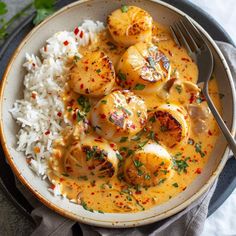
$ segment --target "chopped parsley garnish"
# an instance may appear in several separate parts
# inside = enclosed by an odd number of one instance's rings
[[[153,123],[156,121],[156,120],[155,116],[153,116],[148,120]]]
[[[142,138],[141,137],[137,135],[133,137],[130,139],[133,141],[138,141]]]
[[[63,176],[68,177],[69,177],[69,174],[65,173],[62,173]]]
[[[86,161],[89,161],[91,158],[96,157],[96,159],[102,159],[105,153],[102,152],[97,149],[97,146],[93,146],[92,148],[85,148],[86,157]]]
[[[127,153],[127,157],[131,156],[134,152],[134,150],[130,149],[129,149]]]
[[[145,86],[144,84],[136,84],[134,88],[132,89],[137,90],[142,90],[146,87]]]
[[[203,102],[203,99],[201,97],[197,97],[196,99],[196,103],[199,104]]]
[[[104,212],[100,210],[98,210],[98,213],[104,214]]]
[[[119,71],[117,75],[119,79],[119,80],[124,81],[126,81],[126,75],[120,71]]]
[[[114,123],[114,119],[112,118],[112,114],[109,118],[109,121],[112,123]]]
[[[136,111],[138,112],[136,113],[139,118],[141,116],[141,112],[140,111]]]
[[[145,141],[144,141],[138,144],[138,148],[140,148],[140,149],[144,147],[148,142],[148,140],[147,140]]]
[[[143,163],[138,160],[133,160],[133,162],[136,168],[138,168],[144,165],[143,164]]]
[[[184,159],[186,160],[176,160],[172,161],[174,162],[174,168],[178,173],[182,173],[181,172],[187,173],[187,168],[189,165],[187,164],[187,160],[189,159]]]
[[[76,62],[80,60],[81,58],[79,56],[75,55],[74,58],[74,62]]]
[[[177,153],[176,153],[174,157],[177,158],[179,158],[182,154],[183,153],[179,152]]]
[[[128,139],[128,137],[121,137],[120,141],[118,142],[122,143],[127,141]]]
[[[162,178],[164,179],[160,179],[160,181],[158,182],[158,186],[159,185],[165,182],[166,180],[166,178]]]
[[[119,151],[122,152],[122,151],[125,152],[129,149],[126,147],[120,147]]]
[[[181,85],[176,85],[175,88],[179,94],[182,92],[182,88]]]
[[[128,6],[124,5],[122,5],[121,8],[122,13],[124,13],[128,12]]]
[[[178,183],[174,183],[171,185],[175,187],[175,188],[179,187]]]
[[[148,138],[152,140],[156,139],[155,138],[155,134],[154,131],[150,131],[150,132],[147,137]]]
[[[99,74],[101,71],[101,69],[97,69],[96,72],[97,73]]]
[[[82,199],[81,201],[81,204],[84,209],[91,212],[94,212],[93,209],[88,207],[86,201],[85,203]]]
[[[132,201],[132,197],[129,195],[126,196],[126,197],[128,201]]]
[[[121,162],[123,159],[123,157],[117,152],[116,151],[116,156]]]
[[[164,173],[165,176],[168,172],[168,170],[159,170]]]
[[[83,120],[84,120],[84,119],[86,115],[85,113],[78,110],[77,115],[77,121],[79,122]]]
[[[143,175],[143,171],[141,169],[137,169],[138,173],[139,176]]]
[[[101,100],[102,105],[103,104],[107,104],[107,100]]]
[[[201,143],[196,143],[195,146],[195,151],[200,154],[202,158],[206,155],[205,154],[202,150],[202,148]]]
[[[151,178],[152,177],[148,174],[145,174],[144,179],[146,180],[150,180]]]
[[[82,107],[82,110],[87,113],[90,111],[91,106],[89,102],[89,99],[88,98],[84,96],[80,96],[77,100],[78,104]]]
[[[79,176],[79,179],[86,180],[88,180],[88,177],[86,176]]]
[[[117,49],[117,46],[113,43],[109,41],[106,43],[110,48],[108,49],[113,50]]]

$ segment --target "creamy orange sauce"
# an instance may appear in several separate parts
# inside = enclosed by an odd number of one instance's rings
[[[63,134],[63,140],[58,140],[54,142],[54,155],[50,160],[48,174],[52,183],[60,186],[62,194],[77,203],[82,204],[85,209],[103,212],[135,212],[145,210],[157,205],[164,203],[186,189],[197,176],[200,175],[209,158],[218,136],[218,129],[214,118],[210,115],[207,121],[207,131],[202,133],[196,134],[194,131],[194,120],[190,118],[190,130],[188,142],[185,145],[172,148],[165,147],[171,155],[179,164],[178,168],[173,167],[172,174],[169,179],[161,179],[158,185],[151,187],[129,186],[122,178],[122,164],[116,175],[111,178],[96,178],[91,175],[87,175],[78,177],[76,174],[70,174],[70,170],[65,168],[65,159],[66,153],[74,140],[71,140],[71,129],[65,130]],[[170,79],[177,77],[179,80],[197,83],[198,71],[196,64],[191,59],[184,48],[178,48],[170,35],[169,30],[165,27],[156,23],[153,32],[154,37],[153,40],[155,45],[167,56],[170,61],[171,67],[171,74]],[[126,48],[116,46],[106,29],[98,37],[97,42],[85,48],[79,48],[79,52],[82,54],[98,49],[104,51],[111,59],[115,67],[121,55],[125,52]],[[155,109],[162,104],[172,103],[176,105],[184,106],[188,103],[196,103],[195,98],[192,98],[190,93],[184,95],[184,102],[178,91],[173,90],[171,95],[168,99],[164,99],[156,94],[148,94],[144,95],[139,91],[134,92],[143,98],[149,111]],[[78,125],[77,117],[73,111],[81,108],[77,101],[79,95],[71,91],[70,86],[66,86],[66,90],[63,96],[67,116],[72,122],[74,126]],[[144,134],[139,141],[109,142],[110,146],[115,150],[120,150],[124,159],[127,154],[127,150],[135,148],[138,142],[139,144],[145,141],[147,134]],[[220,102],[216,80],[212,79],[209,86],[212,99],[220,111]],[[93,145],[99,144],[100,138],[90,126],[84,138],[86,139],[86,135],[94,135]],[[92,108],[95,105],[98,99],[89,99]],[[87,113],[87,119],[89,122],[91,114]],[[80,128],[74,132],[81,133]],[[113,87],[118,89],[118,84]]]

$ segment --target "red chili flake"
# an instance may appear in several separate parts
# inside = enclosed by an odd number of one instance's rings
[[[208,129],[208,134],[211,136],[214,134],[209,130]]]
[[[69,43],[67,40],[63,42],[63,43],[66,47]]]
[[[35,63],[32,63],[33,67],[37,66],[35,64]]]
[[[201,174],[201,169],[199,168],[197,168],[195,172],[195,173],[200,174]]]
[[[63,116],[62,115],[62,112],[58,112],[57,115],[59,117]]]
[[[44,50],[46,53],[47,49],[47,45],[44,46]]]
[[[61,183],[62,182],[65,180],[62,178],[59,179]]]
[[[194,102],[193,101],[195,100],[195,95],[192,93],[191,92],[191,96],[189,100],[190,104]]]
[[[104,142],[100,139],[94,139],[94,141],[103,143]]]
[[[116,195],[115,198],[119,198],[119,195]]]
[[[79,35],[80,38],[82,38],[84,33],[82,30]]]
[[[72,117],[74,121],[75,119],[76,121],[76,113],[73,113]]]
[[[53,184],[49,187],[53,190],[54,190],[56,186]]]
[[[137,194],[141,194],[143,192],[139,191],[134,192]]]
[[[91,195],[94,195],[96,193],[92,192]]]
[[[67,172],[73,172],[72,168],[69,166],[67,166],[66,169]]]
[[[85,71],[88,71],[88,66],[86,66],[85,69]]]
[[[173,56],[172,52],[169,50],[168,49],[168,54],[171,56]]]
[[[49,135],[50,133],[50,131],[48,129],[45,133],[45,135]]]
[[[106,115],[104,114],[100,114],[100,117],[103,119],[107,118],[106,117]]]
[[[77,35],[79,32],[79,30],[77,26],[74,30],[74,34]]]
[[[182,191],[186,190],[187,187],[184,187],[182,190],[184,190]]]
[[[33,92],[32,93],[31,97],[34,99],[35,99],[37,94]]]
[[[80,84],[80,89],[83,89],[84,85],[82,84]]]
[[[110,147],[112,148],[116,146],[115,145],[114,143],[110,143]]]
[[[190,62],[191,61],[187,58],[181,58],[182,61]]]
[[[133,129],[137,128],[136,127],[133,123],[130,127]]]

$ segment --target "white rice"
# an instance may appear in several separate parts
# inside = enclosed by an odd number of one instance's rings
[[[47,160],[52,153],[52,144],[54,140],[60,137],[60,133],[63,128],[70,123],[63,115],[64,109],[64,105],[61,96],[67,77],[68,68],[66,65],[67,58],[73,56],[81,56],[78,50],[79,46],[84,46],[95,40],[97,33],[104,29],[103,23],[99,22],[94,22],[90,20],[85,20],[77,30],[71,32],[65,31],[58,32],[46,41],[46,45],[40,49],[41,58],[31,54],[26,54],[26,61],[23,66],[26,68],[27,72],[24,79],[24,98],[15,102],[10,112],[20,127],[17,137],[17,151],[25,152],[26,158],[30,158],[29,165],[34,172],[45,179],[47,167]],[[57,185],[54,189],[54,194],[58,195],[60,192]]]

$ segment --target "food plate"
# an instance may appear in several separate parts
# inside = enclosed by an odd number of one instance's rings
[[[16,127],[8,111],[16,99],[21,97],[19,92],[22,87],[22,83],[20,80],[16,81],[8,78],[19,76],[15,71],[21,71],[21,78],[23,78],[23,72],[21,68],[25,52],[37,52],[45,40],[50,37],[53,33],[63,29],[67,29],[69,24],[73,26],[83,19],[90,18],[98,20],[105,21],[105,16],[113,10],[120,7],[120,2],[115,2],[110,5],[103,1],[93,1],[91,5],[87,1],[73,4],[63,9],[31,32],[20,46],[14,55],[5,74],[5,78],[2,88],[2,118],[3,144],[5,151],[10,163],[22,182],[26,184],[36,195],[40,199],[47,205],[62,214],[85,223],[109,227],[115,226],[118,227],[130,227],[136,225],[141,225],[160,220],[174,214],[183,209],[203,193],[212,183],[223,167],[227,158],[228,150],[225,150],[226,145],[223,139],[219,139],[219,143],[214,150],[212,157],[203,172],[189,188],[175,198],[162,205],[141,213],[129,214],[100,214],[87,212],[64,199],[56,198],[52,197],[48,192],[44,182],[34,177],[33,173],[28,168],[25,162],[17,161],[24,156],[13,150],[16,141],[15,134]],[[204,31],[202,31],[212,45],[213,52],[216,60],[215,74],[221,78],[218,82],[220,88],[220,92],[226,94],[222,101],[223,105],[223,109],[227,109],[227,112],[223,111],[224,115],[228,116],[223,118],[232,126],[232,130],[234,130],[234,109],[233,111],[234,95],[232,81],[229,71],[221,54],[213,42]],[[181,12],[163,3],[155,2],[143,2],[127,1],[127,5],[136,5],[141,7],[150,12],[154,19],[158,11],[158,17],[156,20],[167,25],[171,24],[181,16]],[[102,8],[102,4],[106,4],[106,11]],[[96,14],[92,13],[94,9],[99,9]],[[73,15],[78,15],[81,17],[74,19]],[[65,18],[69,19],[66,23],[62,20]],[[10,93],[13,97],[8,97]]]

